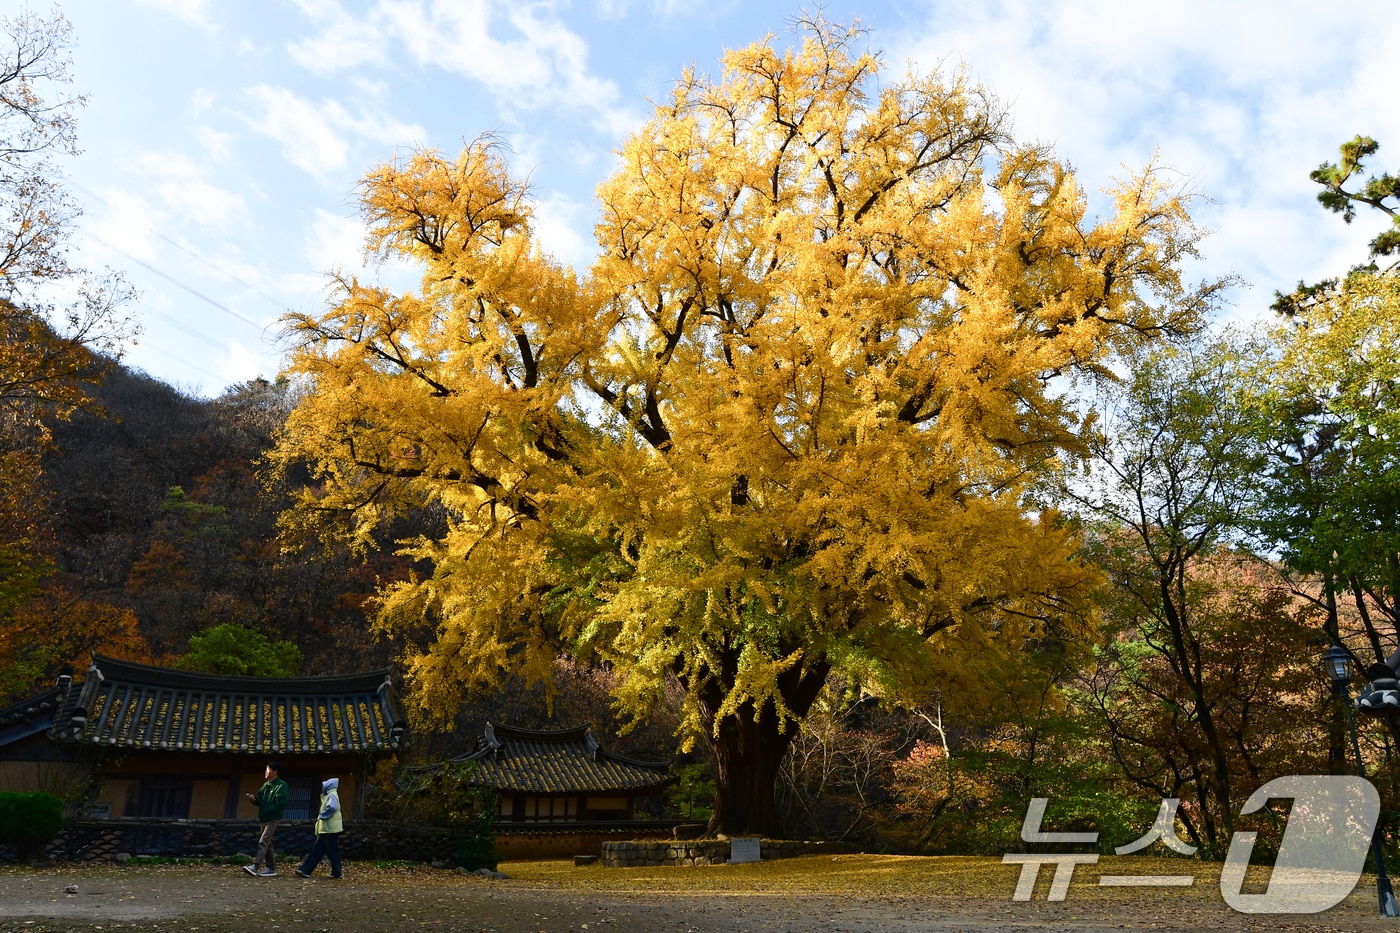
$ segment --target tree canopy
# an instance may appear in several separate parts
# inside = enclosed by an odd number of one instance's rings
[[[1261,355],[1251,379],[1242,385],[1233,403],[1250,414],[1254,432],[1271,452],[1258,509],[1258,532],[1276,548],[1292,573],[1319,583],[1310,596],[1325,613],[1323,627],[1331,639],[1342,639],[1338,596],[1349,596],[1373,658],[1384,659],[1400,626],[1400,459],[1396,456],[1400,418],[1400,266],[1379,267],[1375,260],[1400,250],[1400,180],[1386,172],[1352,188],[1346,187],[1380,148],[1374,139],[1359,135],[1341,145],[1338,163],[1325,162],[1309,176],[1324,188],[1317,200],[1350,223],[1359,204],[1386,214],[1392,224],[1370,242],[1370,263],[1354,266],[1346,276],[1298,286],[1290,296],[1278,296],[1274,307],[1285,316],[1268,334],[1268,352]],[[1388,719],[1393,733],[1400,737],[1400,721]]]
[[[231,622],[214,625],[189,640],[189,652],[175,660],[175,666],[186,670],[245,676],[292,677],[299,673],[302,663],[302,653],[291,641],[269,639],[265,634],[241,624]]]
[[[1363,160],[1375,154],[1381,145],[1372,138],[1358,135],[1340,146],[1340,158],[1338,163],[1324,162],[1310,174],[1311,180],[1323,186],[1324,190],[1317,195],[1318,201],[1330,211],[1341,214],[1348,224],[1355,218],[1356,204],[1363,204],[1387,214],[1392,225],[1371,240],[1370,249],[1372,257],[1388,256],[1400,252],[1400,203],[1400,178],[1385,172],[1367,179],[1356,188],[1348,190],[1346,184],[1365,169]]]
[[[74,110],[84,99],[69,94],[71,26],[60,13],[43,16],[26,12],[12,18],[0,17],[0,194],[0,695],[21,691],[52,675],[54,669],[96,646],[144,658],[146,649],[130,613],[89,603],[54,579],[56,543],[53,539],[42,482],[42,454],[51,437],[52,425],[92,402],[92,389],[135,329],[122,308],[131,290],[115,274],[92,276],[69,264],[65,248],[78,212],[59,179],[53,156],[77,154]],[[38,288],[56,282],[74,282],[79,300],[60,311],[43,304]]]
[[[971,652],[1078,637],[1096,575],[1073,559],[1073,536],[1033,499],[1037,481],[1086,450],[1086,421],[1072,394],[1076,379],[1096,377],[1110,355],[1199,325],[1223,283],[1187,284],[1179,267],[1199,241],[1184,199],[1152,164],[1111,188],[1112,216],[1095,223],[1074,173],[1045,147],[1015,143],[996,100],[961,72],[886,79],[859,32],[817,19],[805,23],[797,49],[779,49],[772,37],[726,55],[718,80],[688,71],[621,152],[616,173],[599,188],[598,260],[583,274],[558,264],[538,248],[528,190],[489,136],[474,141],[456,158],[424,150],[371,171],[361,190],[370,252],[421,262],[422,286],[406,295],[347,279],[326,313],[291,316],[291,371],[307,383],[274,457],[284,468],[310,461],[317,481],[287,523],[312,522],[367,543],[386,519],[405,509],[440,513],[442,533],[402,543],[423,573],[383,591],[380,624],[407,639],[411,682],[425,718],[449,714],[463,690],[511,672],[546,677],[558,644],[615,666],[623,707],[644,710],[671,677],[686,688],[685,733],[713,744],[719,782],[713,830],[775,832],[771,785],[788,740],[833,669],[884,697],[917,693]]]

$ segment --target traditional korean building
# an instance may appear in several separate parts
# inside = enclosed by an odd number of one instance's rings
[[[631,821],[637,818],[636,800],[659,793],[674,780],[668,762],[637,761],[602,748],[586,726],[557,730],[529,730],[488,722],[474,750],[451,760],[456,763],[469,762],[476,766],[470,781],[499,792],[502,829],[507,824]]]
[[[0,710],[0,792],[27,791],[45,791],[67,797],[68,782],[74,778],[73,757],[70,752],[52,741],[48,735],[58,710],[66,698],[72,681],[71,675],[60,676],[55,687]]]
[[[639,801],[659,793],[674,780],[668,762],[640,761],[603,749],[586,726],[556,730],[530,730],[488,722],[474,749],[445,763],[410,769],[399,784],[407,794],[423,786],[422,779],[448,764],[471,763],[470,783],[495,791],[500,799],[499,818],[495,826],[495,850],[504,859],[545,858],[597,853],[603,841],[671,836],[677,820],[656,818],[663,809],[658,800],[655,817],[643,813]]]
[[[184,819],[247,819],[257,815],[244,796],[261,786],[265,763],[276,758],[292,792],[286,820],[310,819],[321,780],[329,776],[341,777],[341,798],[348,817],[358,809],[365,774],[373,757],[400,749],[406,735],[406,724],[386,670],[329,677],[271,678],[211,675],[131,663],[97,655],[81,683],[62,677],[55,689],[0,711],[0,789],[51,790],[57,766],[95,778],[97,785],[87,811],[91,816]]]

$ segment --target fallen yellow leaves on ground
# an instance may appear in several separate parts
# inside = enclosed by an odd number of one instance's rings
[[[1022,866],[1002,863],[1000,858],[948,856],[930,857],[854,854],[787,859],[747,864],[698,867],[663,866],[625,869],[605,868],[599,865],[576,867],[569,861],[508,862],[499,866],[514,885],[611,893],[770,896],[941,897],[1009,902]],[[1219,903],[1220,864],[1181,858],[1129,857],[1101,857],[1097,864],[1077,866],[1069,894],[1070,899],[1122,900],[1157,897],[1192,904],[1207,900]],[[1195,875],[1193,886],[1176,888],[1100,888],[1097,882],[1102,875]],[[1052,866],[1043,867],[1033,899],[1044,900],[1054,871]],[[1267,867],[1251,869],[1250,881],[1266,882]]]

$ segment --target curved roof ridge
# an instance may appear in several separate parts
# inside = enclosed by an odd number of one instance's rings
[[[523,739],[546,739],[583,741],[592,728],[590,723],[558,729],[531,729],[506,725],[488,719],[486,725],[498,739],[518,738]]]
[[[50,728],[50,736],[60,741],[129,749],[276,754],[322,754],[399,748],[408,728],[395,697],[388,670],[322,677],[274,678],[204,674],[121,661],[97,653],[80,689],[72,689]]]
[[[66,694],[66,690],[56,686],[39,693],[17,701],[0,709],[0,724],[51,709],[57,709]]]
[[[617,753],[600,746],[597,751],[598,756],[606,757],[619,763],[650,769],[670,772],[671,761],[651,761],[634,758]]]
[[[221,685],[251,693],[277,693],[286,694],[352,692],[375,692],[390,675],[390,668],[348,674],[319,676],[311,675],[290,678],[216,674],[181,670],[120,660],[94,652],[91,668],[95,668],[104,680],[132,680],[151,685],[217,690]]]

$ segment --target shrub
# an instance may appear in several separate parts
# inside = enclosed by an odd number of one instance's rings
[[[369,809],[376,816],[396,821],[450,827],[454,832],[453,862],[458,866],[472,870],[497,867],[498,857],[494,849],[494,826],[500,811],[499,797],[495,792],[471,783],[475,765],[468,763],[451,763],[436,767],[408,770],[395,781],[392,767],[385,763],[370,786]]]
[[[40,853],[57,835],[63,825],[63,804],[59,797],[44,793],[16,793],[0,792],[0,843],[13,845],[20,860],[25,861]]]
[[[479,814],[474,821],[469,832],[456,838],[453,859],[456,866],[473,871],[483,868],[496,870],[499,859],[494,847],[494,832],[488,815]]]

